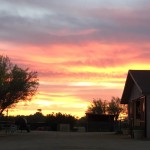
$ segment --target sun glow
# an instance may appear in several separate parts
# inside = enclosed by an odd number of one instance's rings
[[[36,104],[42,107],[44,106],[48,107],[53,104],[51,103],[53,102],[46,100],[48,101],[44,100],[36,100],[35,104]]]

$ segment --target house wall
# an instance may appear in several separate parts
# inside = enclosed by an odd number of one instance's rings
[[[150,138],[150,95],[146,96],[146,119],[147,123],[146,121],[146,125],[147,131],[146,129],[147,134],[147,138]]]

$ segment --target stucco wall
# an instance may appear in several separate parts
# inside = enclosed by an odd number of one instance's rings
[[[149,95],[147,96],[146,97],[146,108],[147,114],[146,114],[147,128],[147,138],[150,138],[150,95]]]

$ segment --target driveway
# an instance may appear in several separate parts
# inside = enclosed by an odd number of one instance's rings
[[[149,150],[150,146],[150,141],[148,140],[138,140],[132,139],[128,136],[121,135],[117,135],[113,133],[109,133],[91,132],[85,132],[81,133],[77,132],[61,132],[41,131],[33,131],[29,133],[24,132],[22,133],[18,133],[10,134],[0,133],[0,150],[134,150],[132,149],[139,150]]]

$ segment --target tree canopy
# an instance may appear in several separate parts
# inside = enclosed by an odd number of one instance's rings
[[[105,109],[107,109],[107,105],[106,101],[104,101],[101,99],[96,99],[94,98],[91,104],[90,105],[89,107],[88,105],[88,110],[87,111],[94,114],[105,114],[107,110]]]
[[[109,101],[103,100],[99,98],[100,99],[93,99],[93,100],[89,106],[88,107],[87,112],[89,112],[95,114],[108,114],[113,115],[115,116],[115,120],[117,120],[119,115],[123,110],[123,108],[120,103],[120,98],[116,97],[112,97],[111,101]]]
[[[31,100],[32,96],[36,93],[39,83],[38,81],[37,72],[33,71],[30,71],[28,67],[24,69],[15,64],[13,64],[7,56],[1,56],[0,54],[0,114],[7,108],[11,107],[12,106],[20,101],[29,100]]]
[[[116,97],[112,97],[112,98],[108,105],[108,113],[115,115],[117,115],[118,116],[123,109],[124,108],[120,107],[120,98]]]
[[[112,98],[108,105],[108,109],[107,109],[109,114],[110,114],[114,115],[116,120],[118,119],[119,115],[123,110],[123,108],[121,106],[120,102],[120,98],[116,97],[112,97]]]

